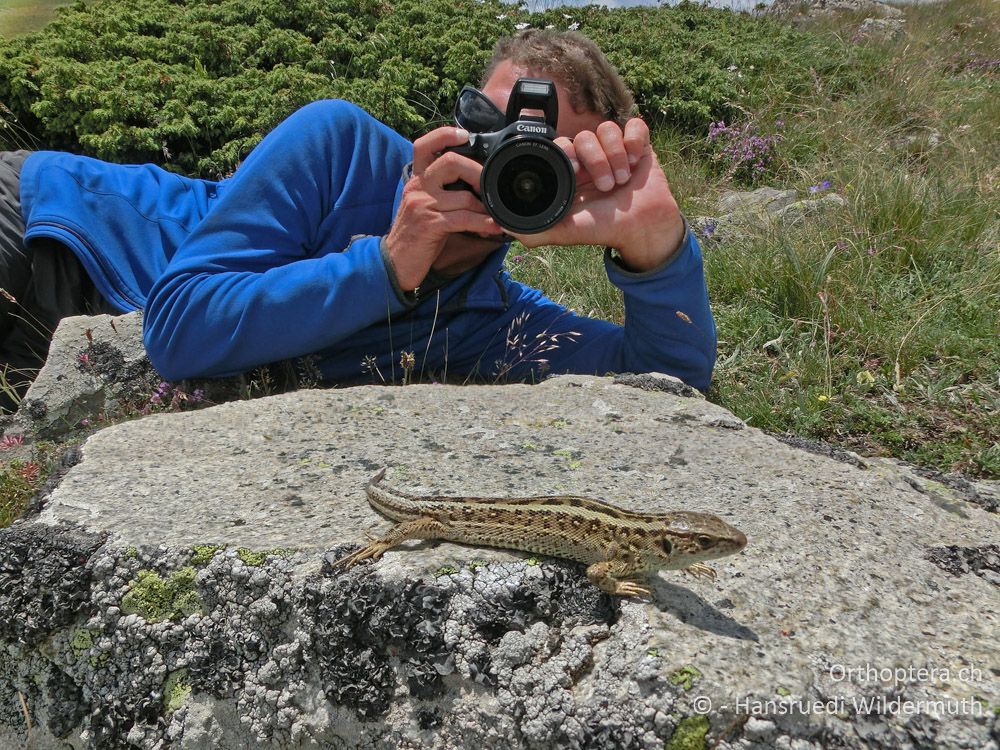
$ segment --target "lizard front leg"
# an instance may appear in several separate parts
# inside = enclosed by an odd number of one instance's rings
[[[595,563],[588,567],[586,573],[589,580],[601,590],[613,595],[624,596],[651,596],[651,589],[632,576],[635,572],[633,565],[626,560],[616,558]]]
[[[426,516],[398,523],[384,536],[375,540],[353,553],[333,563],[332,568],[346,569],[366,559],[379,560],[384,552],[406,540],[415,538],[432,539],[441,538],[447,529],[445,524],[433,518]]]
[[[705,577],[714,580],[717,578],[717,573],[711,566],[698,562],[682,569],[683,573],[696,577]]]

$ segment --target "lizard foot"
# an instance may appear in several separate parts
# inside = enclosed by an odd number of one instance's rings
[[[696,577],[705,577],[714,580],[717,578],[717,573],[713,568],[703,563],[695,563],[681,570],[684,573]]]
[[[620,580],[617,584],[613,594],[620,596],[631,596],[647,598],[651,598],[651,589],[647,586],[635,580]]]
[[[370,559],[374,562],[381,558],[384,552],[388,549],[388,545],[373,543],[360,549],[349,555],[348,555],[333,563],[331,567],[334,569],[346,570],[358,563],[365,560]]]

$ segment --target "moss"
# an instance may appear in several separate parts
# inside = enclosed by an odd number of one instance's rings
[[[164,684],[163,692],[164,706],[167,715],[171,714],[181,706],[191,693],[192,689],[187,679],[188,675],[187,669],[182,668],[169,674]]]
[[[673,673],[669,679],[672,685],[680,686],[686,691],[690,691],[693,686],[693,682],[701,676],[700,671],[690,665],[685,665]]]
[[[192,567],[186,567],[174,572],[166,581],[154,571],[145,570],[140,571],[122,600],[122,611],[128,614],[138,614],[150,621],[177,620],[189,615],[205,613],[204,606],[198,594],[195,582],[196,570]]]
[[[192,548],[194,554],[191,561],[192,565],[200,566],[208,563],[216,553],[225,549],[225,545],[194,545]]]
[[[458,573],[458,568],[451,566],[443,566],[436,571],[435,570],[434,577],[439,577],[451,575]]]
[[[776,692],[779,696],[786,697],[790,695],[790,691],[786,688],[782,687],[777,687]]]
[[[134,546],[129,546],[124,549],[123,555],[125,559],[130,559],[138,557],[138,549]]]
[[[664,750],[703,750],[707,748],[706,738],[709,728],[709,719],[705,716],[690,716],[680,722],[666,745]]]

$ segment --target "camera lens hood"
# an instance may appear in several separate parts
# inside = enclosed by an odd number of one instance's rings
[[[575,175],[570,161],[561,148],[548,138],[522,134],[511,137],[501,143],[485,162],[481,175],[480,194],[487,210],[502,227],[514,233],[529,234],[541,232],[558,222],[570,208],[575,192]]]

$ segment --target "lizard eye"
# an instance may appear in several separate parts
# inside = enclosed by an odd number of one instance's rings
[[[697,542],[699,546],[703,549],[707,549],[711,547],[714,540],[710,537],[705,535],[701,535],[697,537]]]
[[[669,556],[672,552],[673,546],[669,539],[664,538],[660,540],[660,545],[663,553]]]

